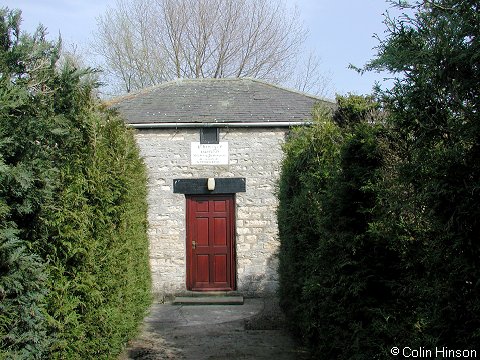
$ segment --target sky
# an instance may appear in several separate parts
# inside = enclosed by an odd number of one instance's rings
[[[358,94],[366,94],[371,93],[372,88],[376,81],[384,86],[388,86],[389,82],[384,82],[385,74],[369,73],[361,75],[348,68],[349,63],[360,67],[373,58],[376,53],[375,47],[379,43],[374,37],[374,33],[383,38],[386,27],[383,23],[383,15],[390,5],[384,0],[287,0],[287,6],[297,6],[305,26],[310,31],[305,48],[313,50],[320,57],[323,71],[331,80],[329,97],[336,93],[343,94],[351,93]],[[21,29],[32,33],[40,23],[47,27],[49,38],[53,40],[61,34],[63,42],[70,48],[75,44],[81,52],[88,48],[96,29],[96,20],[107,8],[115,6],[115,0],[2,0],[0,4],[11,9],[16,8],[22,10],[23,23]]]

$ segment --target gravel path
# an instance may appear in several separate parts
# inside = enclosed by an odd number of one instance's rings
[[[140,336],[129,344],[129,346],[119,358],[119,360],[193,359],[197,360],[210,359],[266,359],[273,360],[308,359],[306,352],[296,346],[293,340],[283,329],[283,318],[277,303],[274,299],[246,299],[244,305],[188,305],[154,304],[144,322]]]

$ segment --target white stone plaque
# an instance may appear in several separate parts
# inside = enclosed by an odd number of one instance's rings
[[[228,165],[229,163],[228,142],[221,142],[218,144],[201,144],[198,142],[191,142],[191,165]]]

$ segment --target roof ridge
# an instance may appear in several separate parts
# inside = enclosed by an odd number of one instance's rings
[[[265,80],[261,79],[254,78],[249,77],[245,77],[240,79],[246,79],[260,83],[264,85],[293,93],[311,98],[317,100],[325,102],[334,103],[335,103],[335,101],[317,96],[298,90],[293,89],[277,84],[271,83]]]
[[[148,87],[136,90],[135,91],[120,95],[105,101],[106,106],[111,106],[119,103],[122,101],[130,99],[150,92],[156,89],[163,87],[169,86],[181,79],[174,79],[176,80],[172,80],[158,84],[153,85]]]

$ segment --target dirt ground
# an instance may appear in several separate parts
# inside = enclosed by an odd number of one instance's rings
[[[246,299],[244,305],[186,305],[154,304],[142,327],[141,334],[134,340],[130,342],[128,348],[120,355],[119,360],[193,359],[197,360],[210,359],[259,359],[280,360],[309,359],[308,354],[296,344],[284,329],[284,321],[276,299]]]

